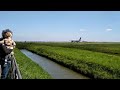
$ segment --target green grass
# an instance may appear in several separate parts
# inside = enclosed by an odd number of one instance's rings
[[[18,49],[17,48],[13,51],[15,52],[15,56],[18,66],[19,64],[19,69],[21,73],[22,77],[22,79],[51,79],[51,76],[46,72],[37,64],[30,59],[26,56]]]
[[[120,57],[110,54],[98,52],[94,52],[94,50],[90,51],[86,50],[82,50],[78,47],[79,48],[73,48],[75,47],[68,48],[61,46],[61,47],[58,45],[53,45],[53,42],[52,45],[54,46],[49,46],[49,42],[48,45],[44,45],[39,43],[19,43],[18,46],[20,48],[24,48],[36,53],[40,55],[42,55],[51,59],[69,68],[77,71],[87,75],[93,78],[100,79],[120,79]],[[68,46],[70,46],[69,43],[68,44]],[[91,47],[95,47],[94,45]],[[67,44],[65,44],[66,45],[67,47]],[[46,42],[45,44],[47,44]],[[60,44],[59,42],[58,44]]]
[[[39,45],[37,46],[42,45],[56,47],[62,47],[71,48],[75,48],[79,49],[92,51],[97,52],[107,53],[108,54],[120,56],[120,43],[113,43],[115,42],[112,43],[108,42],[110,43],[101,42],[103,43],[98,43],[86,42],[88,43],[84,42],[78,43],[62,42],[64,43],[58,42],[39,42],[41,43],[38,42],[33,44],[36,45],[36,46]],[[32,44],[32,43],[33,42],[29,43],[27,44]],[[19,43],[17,44],[21,44],[23,43]]]

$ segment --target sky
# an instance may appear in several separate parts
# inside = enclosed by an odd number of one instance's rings
[[[51,41],[60,42],[62,41],[69,42],[72,40],[78,40],[81,36],[81,40],[83,41],[87,41],[110,42],[120,42],[120,11],[0,11],[0,32],[1,34],[2,30],[9,29],[13,32],[13,39],[16,41]],[[0,33],[0,37],[2,37],[1,35]]]

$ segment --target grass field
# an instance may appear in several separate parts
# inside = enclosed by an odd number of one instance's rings
[[[47,46],[60,47],[74,48],[86,50],[97,52],[108,53],[106,54],[110,54],[114,55],[112,54],[120,56],[120,43],[118,42],[119,43],[115,42],[117,43],[113,42],[108,42],[110,43],[105,42],[99,43],[101,42],[94,43],[96,42],[88,42],[76,43],[72,43],[68,42],[66,43],[62,42],[64,43],[58,42],[60,43],[56,42],[40,42],[42,43],[37,42],[39,43],[34,43],[34,45],[43,45]]]
[[[21,52],[20,50],[16,48],[14,51],[15,53],[15,57],[17,61],[17,63],[19,66],[20,71],[21,73],[22,79],[51,79],[51,76],[45,71],[37,64],[27,57],[22,53]]]
[[[23,48],[31,51],[36,53],[37,54],[44,56],[53,60],[56,62],[76,71],[84,74],[92,78],[99,79],[120,79],[120,55],[120,43],[59,43],[51,42],[27,43],[23,43],[19,42],[18,41],[17,46],[19,49],[23,49]]]

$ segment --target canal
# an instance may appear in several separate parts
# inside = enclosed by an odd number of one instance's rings
[[[46,71],[55,79],[89,79],[89,77],[87,77],[70,69],[58,64],[55,62],[53,62],[53,61],[46,58],[38,55],[27,50],[23,49],[20,51],[23,53],[32,60],[38,64]]]

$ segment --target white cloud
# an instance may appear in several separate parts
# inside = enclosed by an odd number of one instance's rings
[[[112,30],[113,29],[110,28],[106,29],[107,32],[112,31]]]
[[[81,32],[87,31],[84,29],[80,29]]]

